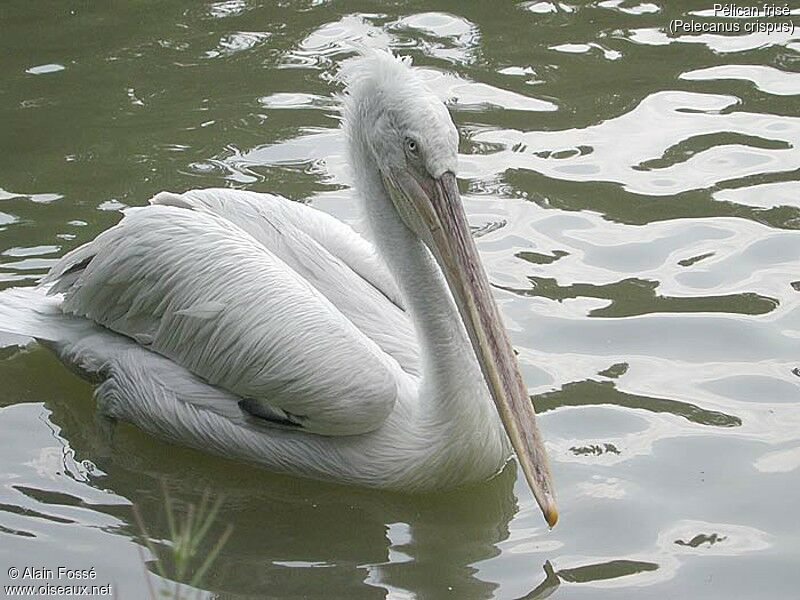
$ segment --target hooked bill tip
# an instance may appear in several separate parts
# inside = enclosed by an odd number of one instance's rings
[[[555,505],[550,505],[544,512],[544,516],[551,530],[556,524],[558,520],[559,516],[558,511]]]

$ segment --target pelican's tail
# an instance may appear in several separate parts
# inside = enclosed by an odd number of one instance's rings
[[[62,313],[62,295],[48,295],[50,285],[40,285],[35,287],[15,288],[0,291],[0,346],[28,344],[29,338],[34,338],[50,349],[68,366],[87,379],[95,381],[102,372],[109,359],[126,346],[127,340],[83,318]],[[12,335],[9,341],[4,334]]]
[[[23,288],[13,288],[0,291],[0,332],[19,336],[32,337],[45,340],[56,341],[60,333],[60,322],[64,317],[60,309],[61,298],[47,296],[47,289],[40,287],[27,287]]]
[[[61,310],[61,295],[48,295],[49,286],[37,286],[35,287],[13,288],[0,291],[0,333],[35,338],[39,340],[58,344],[75,340],[91,331],[92,327],[91,322],[65,314]]]

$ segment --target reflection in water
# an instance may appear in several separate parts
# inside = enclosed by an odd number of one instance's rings
[[[551,255],[527,251],[528,252],[520,252],[516,254],[517,257],[535,264],[550,264],[563,257],[568,255],[568,252],[561,250],[553,250]]]
[[[575,456],[585,456],[589,455],[594,456],[599,456],[603,454],[609,453],[617,455],[621,455],[621,452],[614,444],[608,443],[594,444],[586,446],[576,447],[574,446],[569,449]]]
[[[551,563],[548,560],[543,566],[545,577],[541,583],[528,594],[517,600],[543,600],[551,596],[556,591],[559,586],[561,581],[555,572]]]
[[[221,509],[198,553],[207,553],[229,524],[234,531],[207,576],[209,592],[238,597],[258,597],[266,588],[291,589],[298,597],[327,598],[332,588],[342,597],[363,596],[365,583],[380,597],[387,591],[412,590],[421,597],[494,598],[499,585],[481,575],[477,565],[500,555],[499,544],[509,539],[511,522],[519,510],[514,488],[517,471],[512,464],[492,480],[465,490],[425,496],[406,496],[320,483],[279,476],[155,440],[132,427],[120,424],[110,454],[100,452],[107,441],[94,425],[88,385],[70,377],[84,399],[52,399],[45,407],[38,403],[22,405],[39,414],[46,452],[31,462],[13,454],[6,456],[3,470],[17,463],[16,483],[4,492],[0,508],[3,521],[18,527],[1,527],[0,534],[35,539],[43,534],[41,527],[32,526],[37,520],[72,528],[70,535],[84,535],[85,528],[99,527],[112,536],[104,541],[105,552],[118,568],[133,569],[139,559],[131,556],[129,541],[141,539],[126,498],[134,499],[148,533],[155,545],[169,538],[169,525],[165,517],[163,485],[167,486],[177,516],[184,516],[190,505],[198,505],[206,492],[223,498]],[[556,570],[546,562],[544,579],[525,598],[547,598],[561,582],[581,584],[629,576],[658,567],[650,563],[631,560],[613,560]],[[27,365],[10,360],[22,376],[32,361],[55,361],[41,348]],[[0,426],[11,426],[12,413],[0,411]],[[32,387],[34,395],[48,394],[46,383]],[[10,409],[17,418],[24,415],[16,406]]]
[[[800,230],[800,209],[796,206],[755,207],[715,197],[711,191],[694,189],[675,193],[667,203],[659,198],[624,190],[620,184],[602,181],[591,182],[591,191],[586,190],[586,183],[548,177],[536,172],[510,169],[506,172],[505,180],[513,189],[533,191],[526,196],[543,208],[571,211],[598,211],[613,221],[635,225],[640,225],[665,220],[713,217],[734,217],[746,219],[781,229]],[[721,187],[734,190],[755,182],[740,180]],[[546,197],[534,191],[544,189],[552,190]],[[758,180],[768,183],[765,177]]]
[[[495,544],[508,536],[508,523],[517,508],[512,491],[514,476],[512,468],[495,480],[464,493],[422,499],[363,492],[268,476],[262,473],[241,473],[247,470],[236,465],[228,470],[238,472],[232,481],[228,472],[212,485],[226,496],[218,521],[233,524],[233,533],[212,570],[213,590],[256,596],[268,586],[291,590],[300,597],[328,597],[332,588],[343,597],[358,594],[364,582],[379,589],[415,589],[421,594],[440,594],[450,589],[460,598],[491,598],[494,584],[477,579],[470,564],[499,554]],[[148,469],[140,475],[150,482],[141,510],[148,518],[147,528],[156,539],[167,531],[160,519],[159,479],[165,478],[178,502],[197,502],[200,486],[197,475],[179,465],[174,469]],[[133,470],[124,480],[135,479]],[[114,487],[119,492],[134,492]]]
[[[556,571],[548,560],[543,567],[545,574],[544,580],[528,594],[518,600],[542,600],[551,596],[558,588],[562,582],[582,584],[620,578],[646,572],[656,571],[660,568],[657,563],[629,560],[612,560],[612,561],[590,564]]]
[[[769,548],[772,544],[772,537],[755,528],[745,526],[722,523],[713,523],[698,521],[685,521],[677,523],[669,529],[662,532],[659,536],[658,544],[664,554],[671,555],[722,556],[733,556],[750,554]],[[697,533],[702,532],[714,531],[714,533]]]
[[[713,252],[708,252],[702,254],[690,257],[686,259],[679,260],[678,264],[683,267],[689,267],[698,262],[711,257],[716,254]]]
[[[784,140],[774,140],[732,132],[705,134],[689,137],[666,149],[660,158],[647,160],[631,167],[636,170],[647,171],[665,169],[685,161],[700,153],[719,146],[739,144],[758,148],[775,150],[792,148],[792,144]]]
[[[675,540],[675,544],[696,548],[704,544],[708,544],[710,546],[726,540],[728,536],[721,536],[715,533],[709,535],[705,534],[699,534],[688,541],[680,540],[682,539]]]
[[[609,378],[614,379],[619,378],[627,372],[629,367],[628,363],[622,362],[624,363],[617,363],[613,364],[606,369],[598,372],[598,375]]]
[[[538,413],[544,412],[564,406],[580,406],[613,405],[627,408],[644,410],[656,413],[669,413],[697,424],[719,427],[739,427],[742,423],[741,418],[716,411],[708,410],[689,403],[663,398],[642,396],[618,390],[613,382],[588,380],[577,382],[567,383],[559,390],[541,394],[531,397]]]
[[[617,318],[655,313],[700,312],[717,312],[756,315],[768,313],[777,307],[778,300],[751,293],[743,293],[720,296],[674,297],[658,295],[654,292],[660,284],[655,281],[650,281],[633,278],[603,285],[580,283],[562,286],[553,278],[529,276],[533,289],[500,288],[524,296],[537,296],[559,301],[581,297],[607,299],[612,301],[607,306],[589,311],[588,316],[597,317]]]
[[[474,564],[499,555],[497,544],[508,538],[510,521],[517,511],[515,466],[511,465],[491,481],[461,491],[425,496],[407,496],[325,484],[273,475],[262,470],[161,443],[128,426],[122,425],[115,434],[112,454],[100,457],[93,452],[104,443],[92,420],[93,405],[86,398],[82,401],[51,401],[41,417],[52,423],[55,437],[68,457],[93,455],[92,474],[85,474],[86,481],[66,493],[58,490],[58,480],[68,475],[60,462],[43,469],[21,471],[9,501],[0,502],[3,523],[10,514],[21,515],[23,524],[39,518],[66,525],[86,526],[101,520],[98,511],[122,522],[113,528],[116,535],[139,537],[128,504],[104,505],[87,486],[109,490],[117,497],[134,499],[154,542],[170,538],[164,510],[162,482],[167,486],[178,516],[182,516],[190,504],[199,504],[205,491],[223,498],[221,509],[199,553],[208,552],[229,523],[234,531],[208,574],[211,592],[259,598],[265,589],[291,589],[297,597],[328,598],[333,588],[339,597],[363,596],[364,582],[375,588],[375,597],[381,597],[380,589],[412,589],[426,598],[451,592],[461,598],[492,598],[497,584],[477,578]],[[18,531],[5,530],[14,535],[35,536],[20,526]],[[70,518],[71,507],[83,514],[79,519]]]
[[[558,571],[557,575],[564,581],[576,583],[584,583],[594,581],[599,581],[618,578],[644,572],[657,570],[660,567],[654,563],[626,560],[615,560],[607,562],[594,564],[568,569]]]

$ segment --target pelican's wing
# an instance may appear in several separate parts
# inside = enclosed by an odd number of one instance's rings
[[[395,282],[373,246],[346,224],[319,210],[275,195],[219,188],[194,190],[181,194],[161,192],[151,200],[151,204],[175,206],[219,215],[243,229],[319,291],[364,333],[397,361],[406,372],[417,376],[420,371],[418,348],[412,324],[404,310]]]
[[[264,411],[261,416],[321,434],[340,435],[360,433],[377,428],[391,411],[397,397],[399,381],[406,376],[397,363],[317,289],[268,248],[230,220],[208,211],[156,205],[128,210],[120,223],[59,260],[44,282],[53,282],[52,293],[64,293],[63,310],[92,320],[129,337],[180,364],[202,378],[243,398],[249,412]],[[341,269],[337,274],[345,278],[353,271]],[[336,263],[323,256],[327,269]]]

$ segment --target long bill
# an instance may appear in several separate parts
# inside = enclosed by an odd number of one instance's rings
[[[528,483],[550,527],[555,525],[558,518],[547,454],[537,426],[535,413],[520,372],[519,366],[493,296],[466,218],[454,174],[446,171],[439,179],[431,179],[421,182],[409,174],[394,172],[390,184],[412,205],[414,224],[428,235],[427,242],[444,274],[455,300],[490,392]]]

